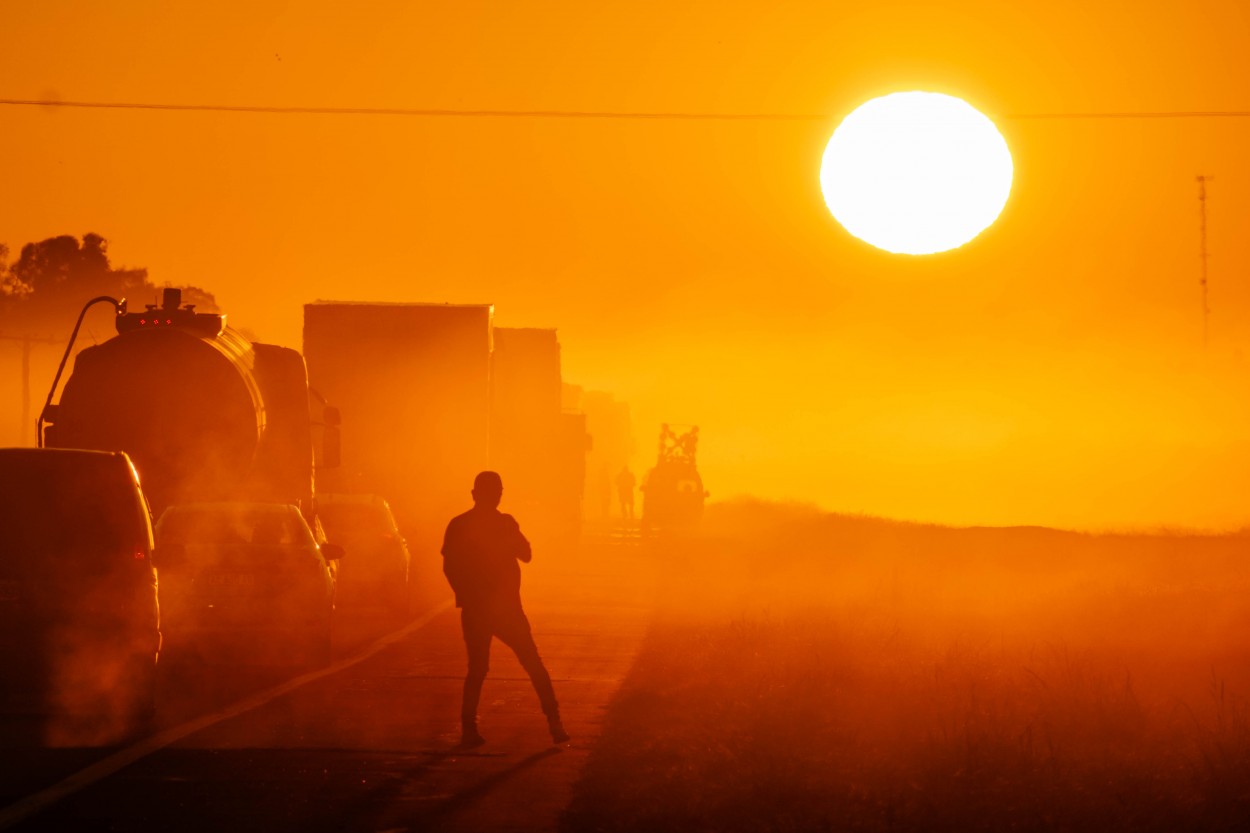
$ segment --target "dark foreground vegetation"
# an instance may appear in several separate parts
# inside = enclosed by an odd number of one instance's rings
[[[665,601],[637,663],[610,708],[605,729],[563,822],[566,831],[1049,830],[1250,830],[1250,539],[1244,536],[1080,535],[1033,528],[951,530],[740,503],[713,507],[705,541],[664,547]]]

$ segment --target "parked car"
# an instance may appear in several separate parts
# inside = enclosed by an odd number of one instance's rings
[[[296,506],[278,504],[227,502],[182,504],[169,507],[156,523],[157,562],[161,572],[161,598],[170,650],[195,655],[206,661],[250,665],[326,664],[329,660],[335,589],[330,564],[343,556],[343,549],[333,544],[319,544]]]
[[[94,451],[0,448],[0,669],[0,712],[61,716],[49,728],[74,726],[73,734],[53,739],[76,744],[109,743],[141,730],[154,714],[156,665],[161,645],[156,573],[152,562],[153,534],[149,510],[133,465],[126,454]]]
[[[340,598],[351,604],[381,604],[402,614],[408,608],[410,554],[387,501],[375,495],[327,494],[318,496],[317,511],[329,540],[340,544],[353,555],[340,566],[339,579]]]

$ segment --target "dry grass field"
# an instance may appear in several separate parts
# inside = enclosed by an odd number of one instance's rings
[[[566,831],[1051,830],[1250,830],[1250,537],[1182,534],[1088,535],[1033,528],[953,529],[820,514],[800,508],[737,502],[712,507],[701,539],[662,542],[647,556],[663,560],[663,603],[639,660],[610,708],[604,733],[563,820]]]

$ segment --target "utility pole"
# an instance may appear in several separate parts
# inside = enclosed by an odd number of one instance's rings
[[[1202,308],[1202,337],[1204,350],[1208,347],[1209,333],[1208,274],[1207,223],[1206,202],[1207,198],[1206,183],[1215,178],[1207,175],[1197,175],[1196,180],[1199,187],[1200,231],[1200,281]]]
[[[21,441],[23,445],[27,444],[30,419],[31,398],[30,379],[30,365],[32,344],[36,343],[45,344],[63,344],[63,339],[33,337],[29,335],[0,335],[0,339],[20,342],[22,353],[21,386],[21,422],[22,428]]]
[[[30,419],[31,392],[30,387],[30,368],[31,340],[29,335],[22,340],[22,347],[21,404],[22,410],[21,414],[22,426],[21,442],[24,446],[27,441]]]

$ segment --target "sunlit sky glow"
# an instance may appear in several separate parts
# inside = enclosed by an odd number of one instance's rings
[[[956,523],[1027,523],[1100,528],[1165,524],[1228,527],[1250,524],[1250,237],[1250,119],[1011,119],[1009,114],[1250,110],[1250,4],[1237,0],[1157,4],[1057,0],[837,3],[797,0],[760,14],[760,4],[596,2],[230,0],[208,3],[46,1],[6,4],[0,70],[3,98],[255,105],[808,114],[822,119],[727,120],[348,117],[7,107],[0,110],[0,241],[12,248],[59,234],[101,233],[117,265],[149,268],[152,279],[209,287],[235,323],[274,343],[300,346],[302,304],[321,299],[493,303],[500,326],[559,327],[566,378],[630,402],[637,426],[636,472],[652,462],[660,422],[700,424],[702,470],[714,500],[742,493],[812,502],[829,509]],[[838,228],[822,198],[819,169],[833,126],[862,103],[904,89],[955,95],[994,117],[1015,158],[1011,195],[997,221],[970,244],[936,257],[889,256]],[[1196,175],[1209,175],[1210,339],[1202,346]],[[21,343],[0,340],[0,402],[20,402]],[[40,402],[60,354],[37,346],[32,379]],[[14,407],[0,421],[13,443],[22,425]],[[107,337],[107,324],[90,323],[85,341]]]

